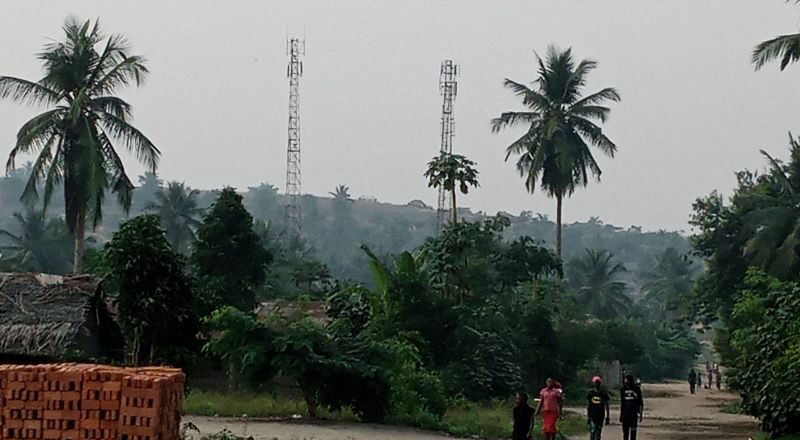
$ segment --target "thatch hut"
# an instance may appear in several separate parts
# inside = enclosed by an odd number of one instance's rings
[[[118,326],[113,319],[98,279],[91,276],[64,276],[30,273],[0,273],[0,361],[7,363],[60,360],[65,358],[74,359],[117,359],[122,353],[122,340]]]

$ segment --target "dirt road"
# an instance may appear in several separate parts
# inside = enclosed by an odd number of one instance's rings
[[[695,395],[690,395],[687,384],[675,383],[658,385],[644,384],[643,389],[645,400],[644,420],[639,429],[638,440],[722,440],[745,440],[754,435],[758,430],[757,422],[752,417],[721,413],[719,407],[738,400],[735,395],[722,391],[700,389]],[[621,427],[618,422],[619,410],[612,406],[612,421],[617,422],[603,430],[603,439],[622,439]],[[588,438],[588,434],[574,439]]]
[[[750,417],[720,413],[720,406],[737,400],[734,395],[724,392],[701,390],[694,396],[689,394],[687,385],[681,384],[645,385],[643,390],[646,404],[644,420],[639,431],[639,440],[745,440],[757,431],[756,421]],[[377,425],[355,424],[319,424],[276,422],[245,422],[240,419],[197,417],[185,417],[184,421],[195,423],[205,435],[227,429],[238,435],[252,436],[257,440],[440,440],[449,438],[439,434],[411,429]],[[603,439],[622,440],[621,428],[618,422],[604,429]],[[618,408],[612,407],[612,420],[618,420]],[[588,434],[573,439],[589,438]]]

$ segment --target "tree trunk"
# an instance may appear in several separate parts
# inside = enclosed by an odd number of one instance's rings
[[[73,267],[73,274],[81,274],[82,270],[82,262],[84,254],[85,238],[85,212],[81,212],[78,216],[74,233],[75,242],[74,244]]]
[[[556,243],[555,256],[558,261],[561,262],[562,252],[562,209],[563,195],[561,194],[556,195],[557,201],[556,226]],[[559,283],[561,279],[561,275],[559,272],[557,275],[557,280]]]
[[[455,187],[451,192],[451,224],[454,225],[457,223],[457,213],[456,194]]]

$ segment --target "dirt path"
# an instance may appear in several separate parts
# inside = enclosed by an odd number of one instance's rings
[[[689,394],[687,384],[672,384],[645,385],[643,390],[646,404],[644,420],[640,427],[638,440],[745,440],[758,431],[756,421],[750,417],[720,413],[720,407],[724,404],[737,401],[736,396],[725,392],[701,390],[694,396]],[[412,429],[377,425],[321,423],[317,424],[286,422],[247,422],[233,418],[185,417],[183,421],[195,423],[204,434],[216,433],[226,428],[237,435],[252,436],[257,440],[441,440],[449,438],[439,434]],[[621,428],[617,422],[604,429],[603,439],[622,440]],[[619,413],[617,407],[612,407],[612,421],[616,421]],[[588,434],[573,439],[588,438]],[[652,396],[672,396],[668,397],[647,397]]]
[[[226,428],[235,434],[243,436],[252,436],[256,440],[424,440],[441,440],[454,438],[434,433],[409,428],[393,427],[382,425],[317,423],[319,424],[286,422],[252,422],[246,423],[239,419],[199,417],[190,416],[184,417],[183,422],[192,422],[205,434],[217,433]]]
[[[737,396],[723,391],[699,389],[696,395],[689,395],[688,384],[674,383],[673,384],[643,385],[643,392],[645,399],[644,422],[640,424],[638,440],[686,440],[690,439],[709,440],[746,440],[759,431],[756,420],[748,416],[720,413],[720,406],[737,401]],[[612,406],[612,421],[616,423],[603,429],[603,439],[622,439],[621,427],[618,422],[618,408]],[[648,394],[655,396],[673,396],[671,397],[648,397]],[[574,438],[575,439],[589,438],[588,435]]]

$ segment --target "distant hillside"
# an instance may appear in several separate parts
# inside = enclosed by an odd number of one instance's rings
[[[391,255],[420,246],[425,239],[436,233],[436,212],[417,200],[405,206],[382,203],[372,200],[349,200],[343,196],[337,197],[302,196],[305,237],[315,256],[328,264],[334,277],[365,281],[370,279],[366,256],[358,247],[366,243],[377,255]],[[676,232],[644,232],[635,227],[626,229],[604,224],[597,218],[589,222],[564,225],[564,258],[569,260],[581,254],[587,248],[608,250],[627,267],[632,281],[639,272],[648,270],[653,266],[655,256],[670,246],[682,253],[689,253],[690,247],[687,238]],[[269,221],[275,231],[280,231],[283,223],[284,198],[273,185],[263,184],[243,191],[246,206],[256,219]],[[545,216],[524,212],[517,215],[509,215],[512,226],[505,231],[508,238],[527,235],[551,247],[554,238],[555,224]],[[16,231],[17,227],[11,215],[23,209],[18,197],[24,186],[24,172],[18,172],[0,179],[0,228]],[[101,242],[108,239],[126,217],[113,197],[108,197],[105,204],[103,224],[96,230],[96,238]],[[131,216],[142,213],[158,189],[160,182],[152,176],[140,179],[141,186],[135,192]],[[63,212],[63,198],[59,189],[47,214],[60,216]],[[461,217],[468,221],[480,221],[485,215],[462,209]],[[212,191],[202,191],[201,204],[206,207],[213,203],[216,194]]]

